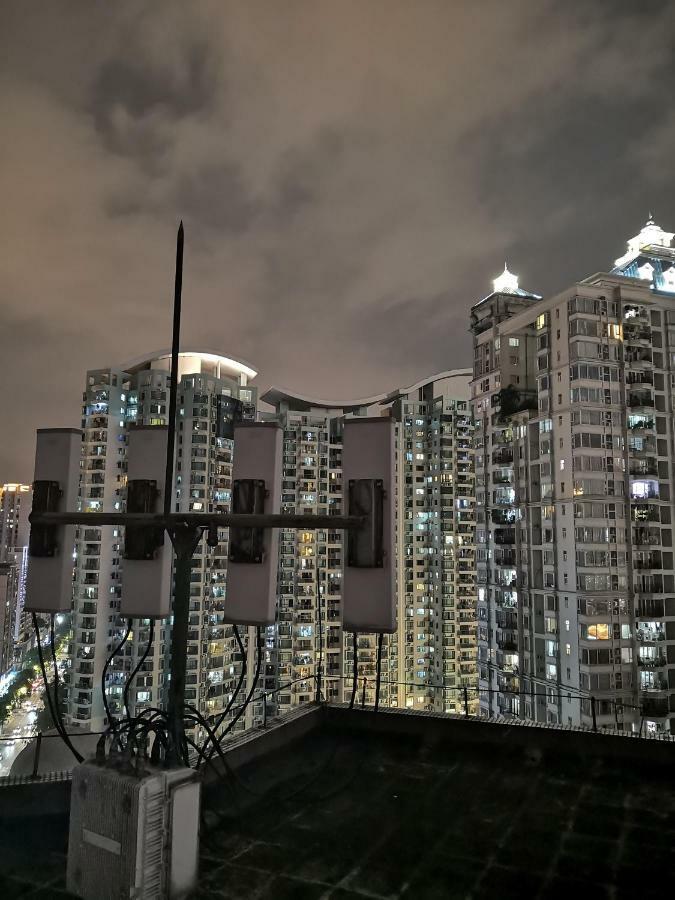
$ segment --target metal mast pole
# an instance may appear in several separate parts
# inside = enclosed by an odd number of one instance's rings
[[[176,556],[175,565],[173,620],[171,638],[170,677],[167,710],[169,743],[167,761],[169,765],[177,765],[186,761],[184,725],[184,711],[191,561],[195,549],[202,535],[201,529],[192,526],[177,524],[168,530]],[[173,477],[175,445],[182,288],[184,229],[181,221],[177,236],[170,391],[164,506],[165,517],[170,514],[173,497]]]
[[[164,500],[164,513],[167,517],[171,511],[173,492],[173,476],[176,424],[179,349],[180,339],[183,261],[184,239],[184,227],[181,219],[177,235],[173,321],[170,388],[168,434]]]

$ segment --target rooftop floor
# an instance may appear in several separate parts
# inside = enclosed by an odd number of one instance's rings
[[[199,890],[195,898],[330,898],[336,900],[411,898],[609,897],[660,897],[669,894],[675,870],[675,799],[673,795],[673,744],[582,732],[495,724],[389,711],[373,712],[339,709],[317,710],[238,742],[227,755],[232,771],[226,781],[205,783]],[[63,813],[19,819],[0,825],[0,897],[63,897],[68,817]]]

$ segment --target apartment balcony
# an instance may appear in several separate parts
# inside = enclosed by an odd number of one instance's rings
[[[659,669],[665,667],[667,664],[667,660],[665,654],[660,654],[653,656],[638,656],[638,667],[644,669]]]
[[[93,472],[85,470],[82,481],[86,485],[105,485],[105,474],[97,470]]]
[[[651,346],[652,338],[651,326],[644,324],[625,324],[623,330],[624,340],[624,344],[646,344]]]
[[[84,616],[95,616],[97,611],[97,604],[90,602],[81,602],[78,607],[77,603],[75,609],[75,610],[79,615]]]
[[[94,667],[93,662],[87,662],[86,660],[93,659],[93,652],[86,656],[84,655],[78,649],[78,651],[74,668],[76,673],[82,675],[94,675]]]
[[[96,557],[100,556],[101,550],[101,543],[86,543],[81,550],[81,556],[86,557]]]
[[[492,459],[493,464],[508,464],[513,462],[513,450],[505,447],[503,447],[493,452]]]
[[[513,568],[516,564],[517,559],[517,555],[515,551],[512,552],[495,554],[494,560],[494,564],[499,567]]]
[[[499,609],[496,614],[496,623],[498,628],[504,629],[517,630],[518,620],[517,613]]]
[[[491,520],[494,525],[507,525],[515,523],[518,517],[516,509],[496,509],[494,508],[490,510]]]
[[[108,415],[95,414],[97,415],[90,415],[86,417],[87,422],[84,430],[88,431],[92,429],[106,429],[108,425]]]
[[[654,408],[655,404],[653,393],[642,391],[640,392],[632,392],[628,394],[626,402],[627,407],[634,413],[645,412],[649,412]]]
[[[663,578],[659,576],[641,575],[634,584],[634,592],[642,599],[650,597],[655,594],[660,594],[664,593],[664,585]]]
[[[659,500],[659,481],[651,480],[638,479],[631,475],[630,496],[631,500],[638,502],[645,500]]]
[[[661,553],[653,553],[633,560],[633,569],[636,571],[648,572],[649,571],[661,571],[663,568]]]
[[[642,439],[634,438],[632,446],[629,442],[629,455],[631,460],[640,460],[648,458],[651,463],[651,457],[657,456],[657,445],[655,437],[651,435]]]
[[[640,703],[642,715],[652,718],[663,718],[668,716],[669,710],[669,702],[667,694],[659,696],[650,692],[648,693],[641,693],[640,698]]]
[[[501,692],[505,692],[509,694],[518,693],[520,689],[520,682],[517,674],[512,673],[498,675],[497,680],[497,689]]]
[[[655,426],[655,420],[647,415],[643,415],[640,420],[632,423],[628,423],[627,427],[630,432],[638,437],[650,437],[653,435]]]
[[[494,598],[496,606],[505,609],[516,609],[518,605],[517,592],[514,591],[510,592],[503,592]]]
[[[661,624],[647,626],[645,623],[640,623],[636,631],[636,640],[642,644],[657,644],[664,641],[666,637],[665,632],[665,626]]]
[[[639,502],[633,502],[631,505],[631,512],[633,521],[638,522],[660,522],[661,518],[660,507],[655,504]]]
[[[629,473],[632,478],[636,478],[638,479],[651,476],[658,476],[658,465],[655,459],[640,461],[641,462],[635,461],[629,465]]]
[[[515,545],[516,541],[516,534],[515,529],[507,528],[497,528],[494,532],[494,539],[496,544],[501,545]]]
[[[651,348],[643,347],[625,347],[625,363],[633,368],[643,369],[647,370],[653,368],[653,357]]]
[[[497,635],[496,644],[499,649],[505,652],[517,652],[518,648],[516,632],[511,630],[503,630]]]
[[[511,569],[495,569],[493,572],[493,579],[496,584],[501,586],[510,588],[511,587],[515,588],[517,584],[517,575],[515,570]]]
[[[626,381],[628,385],[633,386],[649,385],[653,387],[654,381],[654,377],[652,372],[648,371],[641,371],[635,372],[626,372]]]

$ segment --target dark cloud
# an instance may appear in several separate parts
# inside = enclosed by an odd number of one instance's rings
[[[94,80],[91,95],[91,106],[97,126],[105,133],[112,111],[117,105],[125,108],[133,118],[139,119],[148,115],[158,107],[169,112],[173,117],[178,118],[204,109],[213,98],[214,88],[208,63],[209,47],[202,45],[189,48],[185,53],[185,77],[177,80],[170,76],[171,60],[166,60],[164,69],[148,69],[142,58],[131,61],[120,59],[104,62]]]
[[[0,147],[0,188],[6,225],[0,262],[0,352],[8,391],[3,391],[0,460],[0,480],[29,479],[35,427],[47,424],[76,424],[85,369],[136,356],[169,343],[175,229],[181,216],[186,226],[184,341],[214,345],[257,364],[261,388],[272,382],[321,396],[366,395],[404,384],[431,372],[471,362],[467,311],[507,260],[527,287],[547,294],[612,263],[652,209],[664,227],[675,227],[675,192],[670,174],[675,127],[671,106],[675,5],[665,2],[490,0],[477,4],[454,2],[271,0],[101,4],[59,1],[37,5],[9,0],[3,12],[4,53],[0,53],[0,111],[8,137]]]
[[[257,212],[256,203],[252,192],[246,184],[242,167],[232,163],[223,162],[205,165],[193,172],[186,172],[180,179],[176,187],[174,202],[177,209],[182,209],[195,225],[214,229],[221,233],[223,240],[229,234],[239,234],[246,231],[252,224]]]

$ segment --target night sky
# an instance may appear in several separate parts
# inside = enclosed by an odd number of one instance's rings
[[[247,358],[259,370],[259,387],[277,385],[327,398],[371,395],[471,361],[467,308],[489,290],[505,259],[524,287],[547,295],[611,264],[652,211],[661,227],[675,231],[674,2],[575,0],[446,0],[295,2],[123,2],[3,0],[0,31],[0,193],[3,221],[0,260],[0,482],[32,479],[34,432],[40,426],[77,426],[85,371],[169,346],[176,226],[185,221],[184,342]]]

